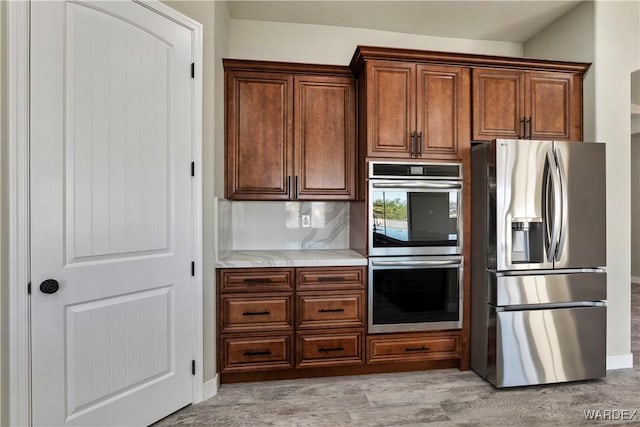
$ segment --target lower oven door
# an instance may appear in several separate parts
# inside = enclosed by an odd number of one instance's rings
[[[462,291],[463,264],[461,256],[431,257],[373,257],[369,259],[368,302],[368,333],[377,333],[409,331],[423,331],[461,328],[463,300]]]

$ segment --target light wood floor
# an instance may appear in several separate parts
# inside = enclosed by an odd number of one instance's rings
[[[185,408],[159,422],[159,426],[182,425],[215,426],[387,426],[395,425],[464,426],[480,425],[491,426],[505,425],[510,426],[619,425],[640,425],[640,285],[632,285],[632,351],[634,355],[634,368],[607,372],[607,377],[598,380],[500,390],[495,389],[471,371],[463,372],[454,369],[403,373],[222,385],[217,396],[202,403]],[[609,417],[629,416],[636,410],[635,420],[585,420],[585,412],[589,410],[611,411]]]

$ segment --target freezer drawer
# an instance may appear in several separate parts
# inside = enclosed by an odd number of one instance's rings
[[[488,303],[498,306],[504,306],[528,304],[541,304],[586,301],[598,301],[607,299],[606,279],[606,273],[602,271],[568,273],[564,274],[548,274],[506,275],[502,273],[489,273]]]
[[[602,306],[533,310],[504,311],[488,304],[488,324],[487,380],[497,387],[507,387],[560,382],[598,378],[606,375],[606,307]]]

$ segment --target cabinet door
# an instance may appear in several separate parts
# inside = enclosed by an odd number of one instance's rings
[[[226,198],[240,200],[284,200],[289,199],[293,148],[293,75],[274,73],[229,72],[226,77],[227,103],[226,173],[225,194]]]
[[[295,84],[295,118],[294,125],[295,133],[294,142],[295,168],[294,190],[296,199],[355,199],[355,81],[348,77],[316,76],[296,76],[294,80]]]
[[[486,141],[499,138],[512,139],[518,139],[524,135],[524,123],[520,121],[524,116],[524,72],[518,71],[491,69],[473,69],[473,140],[482,140]]]
[[[416,129],[419,133],[417,155],[427,159],[460,159],[459,149],[469,140],[469,131],[470,99],[469,88],[470,82],[469,69],[460,67],[417,65]]]
[[[531,139],[547,139],[582,140],[582,81],[580,76],[566,73],[538,72],[527,72],[526,77],[526,116],[532,119],[529,132]]]
[[[415,64],[389,61],[368,61],[366,67],[367,148],[367,156],[372,157],[388,157],[411,158],[413,151],[411,134],[415,129]]]

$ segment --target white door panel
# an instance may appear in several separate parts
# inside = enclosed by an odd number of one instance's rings
[[[31,8],[31,231],[33,424],[38,425],[146,425],[192,402],[191,266],[193,241],[190,163],[192,156],[192,80],[190,74],[192,35],[188,29],[135,2],[57,2],[33,2]],[[37,287],[45,279],[57,279],[61,288],[54,294],[41,293]]]

